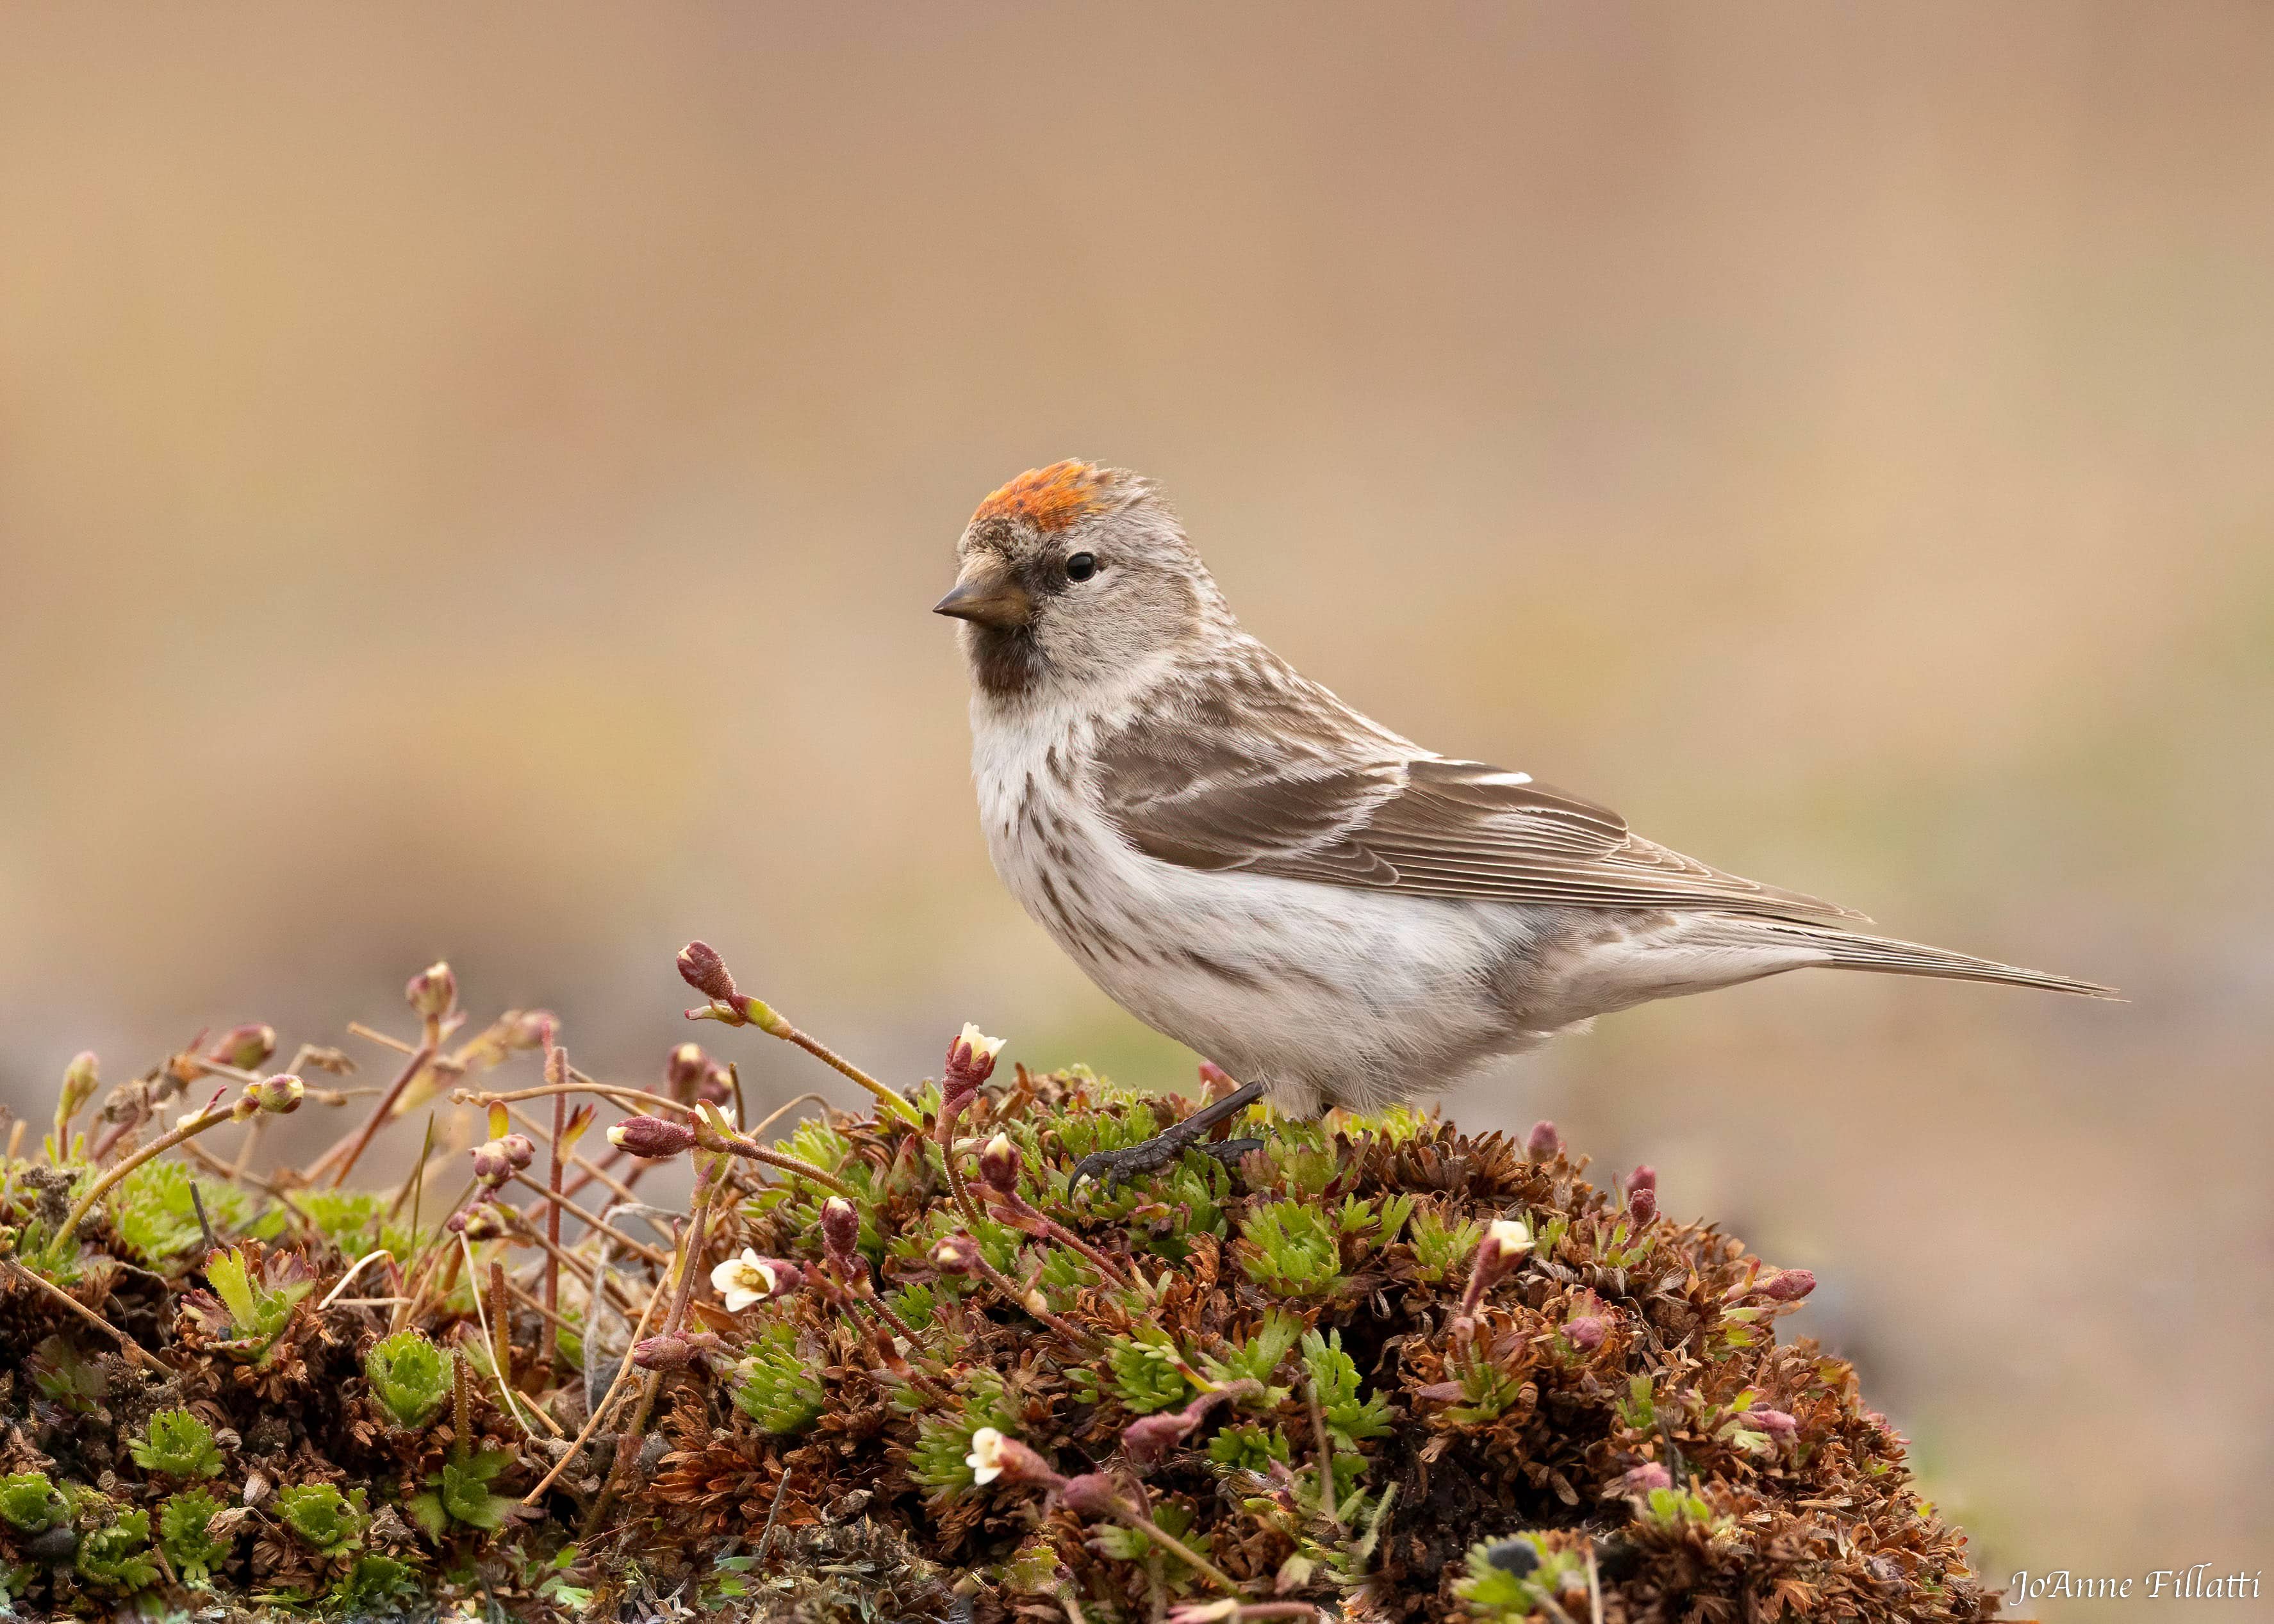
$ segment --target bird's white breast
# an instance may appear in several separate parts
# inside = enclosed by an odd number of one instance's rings
[[[1485,986],[1492,970],[1525,935],[1519,910],[1372,893],[1273,876],[1184,868],[1145,856],[1125,840],[1096,801],[1088,770],[1092,742],[1119,720],[1038,707],[1007,713],[983,702],[974,706],[974,777],[993,865],[1024,907],[1111,997],[1148,1025],[1217,1062],[1243,1080],[1264,1080],[1281,1107],[1302,1112],[1334,1102],[1365,1107],[1442,1085],[1482,1059],[1525,1046]]]

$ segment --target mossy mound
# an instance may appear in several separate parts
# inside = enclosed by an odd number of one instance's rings
[[[650,1617],[1124,1620],[1314,1615],[1393,1620],[1988,1620],[1997,1605],[1909,1476],[1901,1439],[1860,1400],[1849,1366],[1773,1329],[1812,1282],[1764,1267],[1731,1237],[1659,1215],[1649,1180],[1603,1191],[1547,1130],[1524,1144],[1405,1112],[1329,1127],[1274,1122],[1233,1168],[1200,1153],[1112,1192],[1067,1183],[1082,1154],[1136,1143],[1193,1102],[1131,1095],[1082,1073],[991,1079],[991,1055],[951,1048],[949,1080],[862,1116],[832,1112],[762,1147],[733,1126],[731,1075],[685,1045],[656,1097],[591,1083],[518,1014],[453,1049],[455,1005],[412,988],[426,1031],[389,1102],[542,1049],[553,1088],[653,1108],[588,1163],[560,1118],[572,1199],[607,1209],[608,1235],[570,1220],[548,1249],[544,1149],[514,1148],[489,1095],[460,1109],[478,1181],[456,1205],[460,1169],[357,1201],[291,1169],[254,1177],[186,1144],[185,1172],[120,1178],[67,1234],[67,1213],[161,1128],[199,1057],[177,1056],[115,1095],[100,1157],[63,1120],[37,1154],[15,1139],[0,1199],[0,1582],[19,1615],[105,1617],[136,1598],[212,1618],[421,1615],[469,1603],[512,1620]],[[695,1220],[632,1239],[639,1173],[681,1155],[699,1165]],[[807,1041],[757,1004],[749,1022]]]
[[[773,1338],[784,1357],[677,1390],[651,1504],[680,1550],[755,1533],[779,1499],[783,1528],[881,1520],[941,1568],[975,1575],[974,1605],[1020,1609],[1072,1596],[1089,1619],[1145,1618],[1155,1593],[1205,1603],[1212,1587],[1127,1527],[1081,1517],[1027,1484],[974,1484],[968,1440],[984,1425],[1024,1441],[1065,1477],[1103,1470],[1254,1599],[1306,1599],[1385,1620],[1550,1617],[1640,1620],[1731,1618],[1983,1619],[1997,1607],[1966,1567],[1962,1539],[1920,1501],[1893,1428],[1861,1403],[1851,1367],[1805,1342],[1774,1341],[1778,1275],[1713,1228],[1637,1215],[1584,1177],[1584,1162],[1405,1114],[1334,1131],[1281,1123],[1234,1173],[1193,1152],[1174,1170],[1115,1193],[1066,1195],[1067,1169],[1088,1150],[1138,1141],[1159,1125],[1155,1105],[1079,1076],[1020,1076],[957,1124],[965,1138],[1002,1132],[1018,1149],[1022,1199],[1152,1283],[1115,1290],[1065,1247],[955,1213],[936,1144],[901,1121],[836,1116],[789,1143],[860,1191],[862,1253],[953,1403],[928,1402],[885,1370],[844,1307],[806,1289],[736,1317],[738,1333]],[[808,1262],[824,1257],[817,1190],[794,1180],[745,1204],[734,1244]],[[1096,1349],[931,1263],[938,1239],[974,1230],[997,1269]],[[1264,1391],[1212,1404],[1190,1432],[1141,1470],[1129,1465],[1123,1432],[1246,1376]],[[1462,1325],[1462,1301],[1487,1225],[1516,1218],[1535,1243]],[[789,1434],[756,1439],[734,1405],[782,1404]],[[1320,1420],[1337,1466],[1332,1509],[1318,1494]]]

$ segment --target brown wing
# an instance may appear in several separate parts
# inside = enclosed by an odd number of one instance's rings
[[[1701,908],[1802,920],[1861,921],[1864,916],[1826,902],[1731,876],[1634,835],[1617,813],[1511,772],[1475,763],[1384,755],[1374,739],[1350,739],[1355,759],[1315,735],[1291,753],[1288,734],[1180,726],[1149,718],[1116,734],[1099,753],[1097,786],[1111,819],[1135,848],[1163,861],[1195,868],[1239,871],[1399,893],[1566,906]]]

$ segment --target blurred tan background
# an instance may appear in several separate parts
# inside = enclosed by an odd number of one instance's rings
[[[1798,1324],[1855,1356],[1991,1572],[2274,1567],[2266,1473],[2274,898],[2274,10],[2255,4],[1673,8],[1554,5],[954,7],[11,8],[0,37],[0,1096],[37,1111],[80,1046],[123,1078],[202,1027],[257,1019],[327,1041],[355,1018],[402,1028],[401,981],[446,954],[476,1008],[549,1004],[584,1064],[643,1079],[685,1033],[672,951],[700,935],[792,1017],[895,1076],[920,1076],[967,1017],[1038,1066],[1086,1058],[1132,1082],[1187,1082],[1186,1057],[1094,994],[994,883],[974,818],[953,630],[928,614],[969,508],[1010,474],[1068,454],[1134,464],[1162,479],[1253,629],[1404,732],[1607,799],[1651,834],[1725,865],[1864,906],[1895,932],[2122,984],[2123,1007],[1906,981],[1800,977],[1630,1014],[1453,1099],[1465,1123],[1522,1126],[1544,1113],[1610,1167],[1655,1162],[1669,1208],[1707,1214],[1826,1282]],[[787,1048],[704,1028],[774,1098],[832,1080]]]

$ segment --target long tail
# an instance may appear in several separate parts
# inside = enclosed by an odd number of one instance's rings
[[[1757,921],[1764,931],[1797,945],[1807,944],[1823,956],[1813,960],[1818,965],[1880,973],[2012,985],[2119,1001],[2122,996],[2112,987],[1969,956],[1923,944],[1781,921]]]

